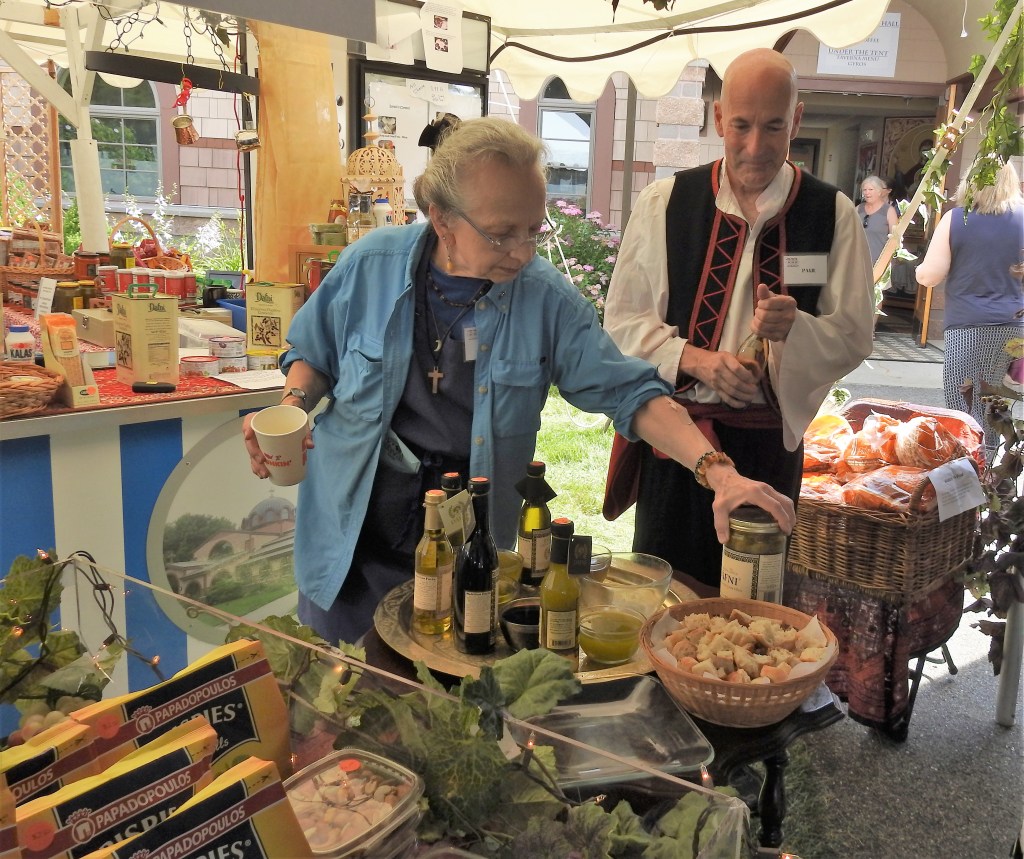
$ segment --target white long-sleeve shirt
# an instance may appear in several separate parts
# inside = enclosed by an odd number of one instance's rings
[[[851,200],[837,192],[834,238],[828,258],[827,282],[820,292],[818,317],[800,311],[785,342],[770,343],[768,367],[773,388],[781,405],[785,448],[794,451],[832,385],[855,368],[872,352],[873,284],[871,261],[862,225]],[[655,363],[662,378],[675,385],[682,351],[687,341],[684,332],[664,321],[669,297],[666,243],[666,209],[675,179],[671,177],[653,182],[641,192],[620,246],[605,310],[605,327],[622,351]],[[778,213],[787,199],[795,174],[788,162],[757,201],[758,217],[748,231],[733,295],[726,316],[718,350],[734,352],[748,335],[753,316],[752,277],[754,244],[765,223]],[[716,206],[727,214],[744,217],[723,169]],[[681,396],[701,402],[720,402],[717,392],[700,382]]]

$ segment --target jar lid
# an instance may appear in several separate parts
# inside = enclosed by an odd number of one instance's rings
[[[744,531],[762,533],[779,532],[779,526],[775,519],[766,511],[755,506],[746,505],[735,509],[730,515],[730,526]]]
[[[12,324],[9,328],[9,332],[28,332],[30,329],[28,325],[24,325]]]

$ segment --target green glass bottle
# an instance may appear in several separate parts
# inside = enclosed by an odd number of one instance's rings
[[[515,486],[524,499],[519,518],[517,550],[524,560],[520,584],[526,589],[537,588],[542,582],[549,568],[551,547],[551,517],[547,502],[556,496],[544,479],[546,465],[538,460],[527,464],[527,476]]]
[[[445,493],[440,490],[428,490],[425,495],[425,517],[424,532],[415,550],[415,569],[412,625],[417,632],[429,635],[439,635],[450,629],[452,620],[452,587],[454,564],[454,555],[452,547],[442,527],[439,508],[440,503],[445,500]]]
[[[574,523],[566,518],[558,518],[551,523],[551,552],[549,569],[539,588],[540,612],[539,640],[541,646],[554,652],[576,655],[578,644],[578,606],[580,594],[580,584],[569,572],[568,565],[570,544],[574,529]]]

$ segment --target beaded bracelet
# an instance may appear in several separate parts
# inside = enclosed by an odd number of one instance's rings
[[[735,467],[735,463],[725,452],[712,450],[704,453],[697,460],[693,470],[694,476],[698,484],[703,487],[710,489],[710,485],[707,480],[706,475],[707,468],[715,464],[722,464]]]

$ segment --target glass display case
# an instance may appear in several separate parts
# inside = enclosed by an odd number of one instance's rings
[[[538,855],[543,848],[567,849],[593,838],[644,840],[675,838],[688,850],[677,855],[711,858],[751,856],[748,808],[735,796],[724,794],[697,783],[713,749],[690,718],[673,704],[653,677],[629,677],[583,687],[559,657],[544,651],[523,651],[446,688],[421,664],[415,681],[366,663],[359,648],[332,648],[286,615],[241,620],[229,610],[238,605],[211,606],[95,564],[82,552],[35,569],[29,593],[9,577],[15,588],[1,595],[28,604],[46,594],[61,594],[50,627],[36,626],[33,634],[73,634],[83,651],[76,674],[60,671],[52,694],[94,696],[101,686],[103,700],[139,692],[188,675],[191,666],[207,664],[222,648],[190,638],[185,669],[168,668],[160,638],[135,625],[131,640],[122,639],[114,618],[152,612],[154,600],[177,600],[186,614],[213,616],[225,627],[227,641],[254,636],[259,641],[287,707],[291,755],[280,773],[282,780],[326,760],[339,749],[356,750],[423,779],[420,813],[403,813],[402,839],[395,839],[393,856],[418,856],[439,845],[487,856]],[[202,691],[189,693],[195,704],[182,718],[197,714],[225,717],[209,690],[217,684],[206,677]],[[242,694],[234,711],[262,706],[257,697]],[[602,751],[590,744],[604,736],[616,739]],[[19,691],[10,687],[1,700],[10,705]],[[349,764],[359,754],[342,755]]]

